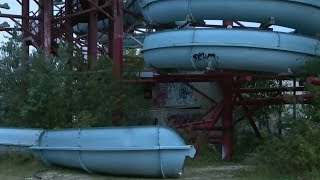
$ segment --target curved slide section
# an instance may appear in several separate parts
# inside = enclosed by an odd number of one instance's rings
[[[189,71],[212,69],[210,70],[221,69],[230,69],[252,71],[258,71],[274,73],[283,73],[287,74],[296,71],[306,60],[319,54],[320,41],[307,37],[290,34],[267,31],[228,29],[188,29],[186,30],[165,31],[148,35],[145,39],[143,52],[145,61],[154,67],[164,69],[191,70]]]
[[[29,147],[33,146],[38,144],[38,141],[44,131],[45,130],[39,129],[32,129],[12,128],[0,128],[0,157],[4,157],[5,154],[8,154],[12,152],[19,154],[23,156],[28,156],[32,153],[29,149]]]
[[[157,126],[140,126],[138,127],[120,127],[98,128],[53,130],[33,129],[5,128],[0,128],[0,158],[9,153],[18,153],[24,156],[30,156],[32,152],[35,157],[41,160],[48,165],[53,164],[62,166],[82,169],[90,173],[104,173],[112,175],[139,176],[174,178],[181,176],[183,171],[184,161],[186,156],[193,158],[196,152],[194,147],[186,144],[178,133],[169,128]]]
[[[144,38],[144,35],[137,35],[133,37],[132,36],[124,38],[124,47],[129,48],[133,48],[142,47],[142,42]],[[136,2],[135,0],[126,0],[125,2],[124,0],[125,6],[126,8],[133,12],[140,13],[140,8]],[[88,31],[88,23],[77,23],[77,24],[73,26],[73,30],[78,33],[87,33]],[[103,32],[108,31],[109,26],[109,22],[110,21],[108,19],[100,20],[98,22],[98,29],[100,32],[105,31]],[[123,23],[124,21],[124,26],[129,26],[132,24],[134,24],[136,19],[129,15],[125,14],[124,16]],[[104,44],[108,42],[108,37],[107,35],[103,35],[99,40],[100,43]],[[99,32],[98,37],[102,36]]]
[[[144,33],[140,35],[130,36],[124,38],[124,47],[129,48],[138,48],[142,47],[143,44],[142,43],[145,37]],[[80,33],[87,33],[88,29],[88,23],[77,23],[73,28],[75,32]],[[107,31],[109,26],[108,20],[101,20],[99,21],[98,22],[98,27],[99,31]],[[101,33],[98,33],[99,42],[103,44],[109,43],[108,42],[108,35],[102,35],[101,37]]]
[[[179,177],[182,173],[184,161],[186,156],[194,157],[196,152],[193,146],[186,145],[181,137],[174,131],[168,128],[153,126],[141,126],[139,127],[100,128],[55,130],[44,132],[43,136],[39,139],[39,145],[31,147],[37,157],[47,164],[53,164],[82,169],[90,173],[105,173],[115,175],[161,177],[166,178]]]
[[[80,23],[76,24],[74,27],[73,25],[73,29],[75,32],[82,33],[87,33],[88,31],[88,23]],[[98,23],[98,30],[101,31],[107,31],[109,26],[109,21],[105,19],[106,20],[99,20]]]
[[[144,34],[137,34],[133,35],[127,35],[123,40],[123,44],[125,48],[141,48],[143,46],[143,42],[146,35]],[[103,44],[107,44],[109,40],[108,37],[108,35],[103,35],[99,34],[98,37],[102,36],[101,37],[99,40],[99,42]]]
[[[192,19],[197,21],[206,20],[234,20],[255,22],[266,23],[272,16],[275,20],[275,24],[296,29],[297,33],[314,36],[319,33],[320,27],[319,18],[320,20],[320,1],[316,0],[137,0],[142,10],[142,13],[146,19],[146,20],[155,25],[160,24],[168,24],[185,20],[187,16],[192,17]]]

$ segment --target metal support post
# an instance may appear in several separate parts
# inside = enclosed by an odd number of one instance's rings
[[[245,115],[245,116],[248,120],[255,133],[257,138],[262,139],[262,137],[258,128],[256,124],[253,119],[252,114],[253,111],[249,110],[248,106],[244,104],[242,104],[242,107],[244,111]],[[238,96],[238,97],[240,101],[243,101],[244,99],[240,93]]]
[[[66,37],[66,41],[71,47],[73,40],[73,34],[72,19],[70,18],[66,18],[65,21],[64,25],[66,33],[65,32]],[[73,0],[65,0],[65,16],[71,15],[73,12]]]
[[[297,94],[296,87],[297,89],[297,80],[295,77],[293,80],[293,85],[294,91],[293,92],[293,96],[296,96]],[[296,120],[297,116],[297,105],[295,102],[293,105],[293,119]]]
[[[26,18],[22,19],[22,25],[21,23],[22,28],[23,42],[24,54],[24,58],[27,63],[29,60],[29,56],[30,42],[27,40],[30,35],[30,24],[29,19],[24,19]],[[22,10],[22,16],[29,16],[30,6],[30,1],[28,0],[22,0],[21,4]]]
[[[228,161],[232,160],[233,152],[233,128],[234,130],[233,123],[233,81],[232,76],[230,76],[223,79],[221,84],[222,86],[223,92],[223,96],[224,108],[222,114],[222,125],[223,129],[222,148],[222,159],[226,161]]]
[[[43,23],[44,17],[44,4],[45,0],[39,0],[39,17],[38,15],[39,21],[39,31],[37,37],[37,43],[39,44],[40,48],[43,48],[44,42],[43,43],[44,39],[43,41],[44,33],[44,21]]]
[[[97,38],[98,30],[98,15],[97,11],[92,11],[94,12],[90,12],[89,16],[88,35],[88,68],[90,71],[93,67],[97,58],[97,42],[98,36]],[[97,5],[98,5],[98,0],[92,0],[92,4],[90,4],[91,8],[95,6],[93,4]]]
[[[121,78],[123,69],[123,4],[122,0],[113,0],[113,3],[112,8],[114,21],[113,22],[112,42],[112,56],[114,63],[114,72],[116,77]]]
[[[53,5],[53,1],[51,0],[43,0],[39,2],[42,2],[43,8],[42,6],[43,14],[43,44],[42,44],[46,58],[51,56],[52,47],[52,25]]]
[[[278,117],[279,123],[278,121],[279,127],[278,131],[280,132],[278,132],[280,136],[282,133],[282,123],[283,125],[282,118],[282,110],[278,110]],[[282,87],[283,85],[282,81],[280,79],[279,81],[279,86]],[[280,96],[282,97],[282,92],[280,92]]]
[[[65,30],[65,42],[67,43],[68,47],[68,51],[69,57],[68,61],[70,62],[70,67],[72,66],[73,58],[74,47],[73,40],[73,29],[72,18],[66,18],[64,23],[63,26]],[[72,15],[73,11],[73,0],[65,0],[65,17]],[[77,65],[77,66],[79,69],[81,65]]]
[[[112,0],[111,13],[113,17],[113,20],[109,19],[109,31],[109,37],[108,50],[109,56],[113,61],[113,71],[114,75],[117,79],[121,79],[122,75],[123,67],[123,4],[122,0]],[[114,124],[118,124],[123,118],[123,106],[122,102],[119,102],[113,113]],[[121,97],[121,95],[122,91],[120,89],[119,93],[119,97]]]
[[[29,44],[26,40],[30,35],[30,30],[29,19],[22,19],[22,23],[23,35],[25,50],[27,57],[29,53]],[[22,0],[22,16],[29,16],[30,7],[30,3],[29,0]]]
[[[232,28],[233,26],[233,21],[225,20],[223,22],[223,27],[228,28]]]

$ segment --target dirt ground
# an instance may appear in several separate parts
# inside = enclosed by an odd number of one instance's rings
[[[0,180],[36,180],[40,179],[45,180],[108,180],[106,179],[117,180],[140,179],[149,180],[146,178],[122,177],[116,177],[105,175],[90,175],[82,171],[78,170],[74,170],[66,169],[55,167],[45,167],[42,163],[38,162],[30,162],[15,164],[17,163],[0,163]],[[252,167],[238,164],[218,164],[220,165],[200,166],[198,167],[188,166],[184,168],[184,174],[180,179],[192,180],[209,179],[216,179],[220,180],[225,179],[239,179],[234,174],[240,171],[247,171]]]

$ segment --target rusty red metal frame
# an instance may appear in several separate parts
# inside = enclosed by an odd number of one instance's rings
[[[38,17],[28,16],[22,15],[8,14],[4,14],[4,13],[2,14],[1,12],[0,17],[1,18],[8,18],[23,19],[36,20],[40,20],[40,18]]]
[[[34,13],[30,16],[30,0],[17,1],[21,6],[21,15],[11,14],[0,14],[0,18],[9,18],[15,21],[22,20],[22,25],[16,29],[23,31],[23,36],[26,41],[26,48],[32,45],[43,49],[47,57],[52,56],[58,43],[57,39],[68,43],[74,50],[79,49],[83,50],[88,49],[82,54],[88,56],[88,62],[78,62],[74,59],[71,59],[72,63],[76,65],[77,68],[91,70],[99,54],[98,30],[97,26],[98,20],[107,18],[109,22],[109,29],[101,33],[109,35],[109,40],[106,46],[109,52],[104,52],[103,47],[100,53],[108,54],[114,63],[114,73],[117,78],[121,78],[123,70],[123,37],[128,33],[135,30],[137,23],[144,21],[141,16],[126,9],[125,8],[122,0],[108,0],[103,4],[99,4],[97,0],[79,0],[78,3],[86,4],[86,8],[76,11],[72,0],[65,0],[65,4],[59,10],[55,15],[53,11],[53,0],[34,0],[39,6],[39,13]],[[261,138],[261,135],[252,118],[253,112],[261,106],[266,105],[280,105],[300,102],[304,103],[318,96],[311,94],[296,95],[296,91],[305,91],[305,87],[295,87],[289,88],[285,87],[265,88],[240,88],[241,84],[251,81],[260,80],[291,80],[295,77],[287,76],[261,75],[244,72],[222,71],[224,72],[211,72],[209,71],[201,74],[165,74],[155,75],[151,79],[135,80],[123,80],[123,82],[128,83],[146,84],[155,85],[159,83],[174,83],[179,82],[184,83],[196,92],[210,101],[212,105],[205,113],[192,123],[177,126],[177,128],[210,131],[220,131],[222,135],[209,137],[212,141],[222,144],[223,148],[223,159],[228,160],[232,159],[233,149],[233,130],[235,125],[243,119],[247,119],[255,132],[257,137]],[[215,102],[212,98],[193,86],[191,82],[216,82],[221,85],[223,93],[223,100],[219,102]],[[73,29],[74,24],[85,21],[88,22],[90,30],[84,34],[76,34]],[[254,99],[247,99],[242,95],[248,93],[273,93],[277,95],[266,98]],[[138,20],[133,24],[127,26],[124,33],[123,13],[127,13]],[[246,28],[244,25],[237,21],[224,21],[222,26],[218,27]],[[245,113],[244,117],[234,121],[233,111],[236,106],[242,107]],[[35,27],[31,27],[30,21],[39,21],[39,31],[34,35]],[[320,80],[313,76],[306,81],[312,84],[320,84]],[[280,92],[289,92],[293,92],[293,96],[282,96]],[[6,31],[9,33],[15,29],[9,28],[1,28],[0,31]],[[260,28],[273,30],[268,26]],[[239,25],[239,27],[234,27],[233,23]],[[222,124],[218,128],[217,124]]]

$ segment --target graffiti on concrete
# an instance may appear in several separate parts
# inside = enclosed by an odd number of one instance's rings
[[[166,104],[166,100],[168,99],[167,92],[167,88],[164,86],[160,84],[158,85],[157,85],[155,89],[155,94],[154,92],[155,96],[153,102],[156,107],[164,107]]]
[[[174,113],[168,113],[167,116],[167,122],[168,124],[179,125],[190,123],[194,122],[200,116],[200,112],[186,113],[181,112],[178,112]]]
[[[194,91],[189,87],[183,83],[167,83],[165,84],[160,84],[156,87],[155,91],[155,101],[154,99],[155,104],[159,107],[169,106],[186,105],[190,105],[194,103]]]
[[[192,89],[184,84],[180,83],[179,82],[179,87],[177,89],[176,99],[179,104],[189,104],[193,103],[193,97],[194,93]]]

